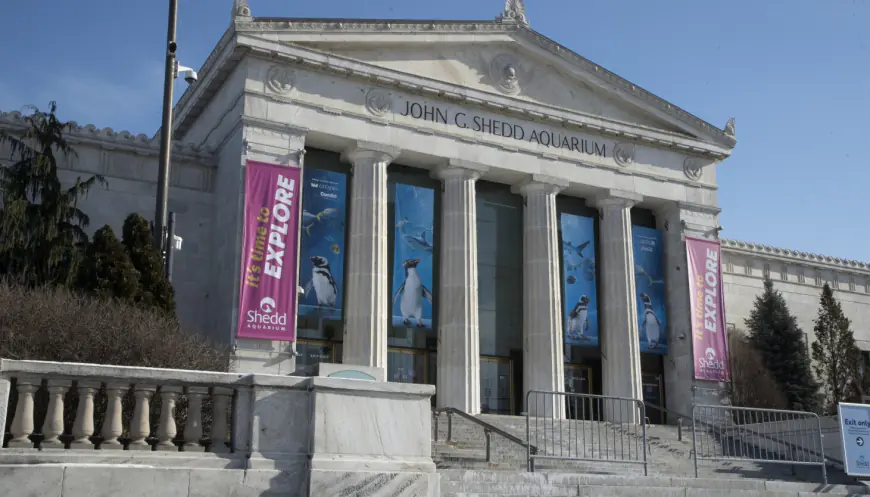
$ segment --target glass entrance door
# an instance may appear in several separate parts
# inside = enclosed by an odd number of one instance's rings
[[[430,382],[427,376],[427,353],[425,350],[392,348],[388,350],[387,365],[387,381],[393,382],[425,384]]]
[[[585,366],[569,365],[565,365],[565,393],[591,394],[592,376],[591,367]],[[593,419],[593,403],[588,399],[566,396],[566,414],[569,419],[584,419],[588,420]]]
[[[659,374],[642,373],[642,378],[643,398],[644,402],[657,406],[664,407],[662,383],[662,376]],[[647,406],[646,411],[646,415],[651,424],[662,424],[665,422],[664,415],[661,411]]]
[[[512,409],[512,383],[512,362],[509,358],[481,356],[480,361],[481,403],[482,413],[501,414],[509,415],[514,413]]]
[[[296,371],[305,375],[313,375],[315,372],[315,367],[320,363],[339,363],[341,356],[340,351],[336,352],[339,345],[332,342],[312,340],[298,340],[296,345],[299,355],[296,360]]]

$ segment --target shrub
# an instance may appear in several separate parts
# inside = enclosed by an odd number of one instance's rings
[[[787,397],[780,388],[772,374],[765,365],[760,354],[741,331],[729,331],[728,338],[728,346],[732,377],[730,392],[732,405],[744,407],[775,409],[789,409],[790,405]]]
[[[198,335],[182,330],[174,319],[134,305],[115,300],[100,299],[76,294],[61,287],[27,288],[0,281],[0,357],[11,359],[53,361],[213,371],[228,371],[229,349],[215,344]]]
[[[114,299],[101,299],[72,292],[62,287],[43,287],[31,288],[0,281],[0,357],[7,359],[35,360],[226,372],[229,365],[229,347],[214,344],[201,336],[182,330],[175,319],[163,313]],[[48,398],[43,388],[35,398],[35,419],[38,432],[44,416]],[[75,417],[76,393],[71,390],[67,396],[64,416],[67,434]],[[95,433],[99,433],[106,406],[104,391],[97,395],[95,407]],[[133,410],[133,396],[129,392],[123,401],[125,435]],[[186,401],[182,399],[177,408],[178,436],[182,437],[186,410]],[[159,397],[151,405],[152,433],[156,430],[156,422],[159,411]],[[208,429],[211,415],[209,411],[203,419],[204,428]],[[13,390],[9,407],[14,409],[17,396]],[[10,415],[5,429],[12,420]],[[210,401],[203,405],[209,409]]]
[[[123,244],[135,269],[139,272],[139,293],[134,300],[144,306],[159,309],[171,316],[175,314],[174,291],[165,274],[163,259],[159,250],[155,247],[151,230],[148,221],[138,214],[132,213],[125,219],[123,227]]]
[[[115,235],[110,226],[106,225],[95,232],[92,240],[87,246],[77,279],[77,286],[97,298],[109,299],[114,298],[126,301],[132,301],[140,294],[139,275],[124,247]]]

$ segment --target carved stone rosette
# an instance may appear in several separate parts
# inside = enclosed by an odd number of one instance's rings
[[[613,154],[614,159],[619,166],[629,166],[634,162],[636,149],[634,145],[630,143],[619,143],[614,147]]]
[[[293,72],[287,68],[275,65],[271,67],[267,72],[266,81],[266,85],[272,92],[280,94],[287,94],[292,90],[295,84],[293,74]]]
[[[379,117],[383,117],[389,114],[392,110],[392,96],[388,91],[378,88],[372,88],[366,95],[365,104],[368,111],[372,114]]]
[[[687,157],[684,161],[683,166],[683,170],[686,177],[692,180],[697,181],[701,179],[702,173],[702,168],[700,160],[694,157]]]
[[[490,77],[495,87],[502,92],[511,95],[515,95],[520,92],[519,67],[519,62],[516,57],[510,54],[500,54],[494,58],[490,64]]]

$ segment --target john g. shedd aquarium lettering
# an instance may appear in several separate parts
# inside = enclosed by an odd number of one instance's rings
[[[456,126],[460,128],[533,143],[556,149],[563,149],[575,152],[581,152],[606,158],[606,144],[600,144],[594,141],[583,139],[563,133],[537,129],[526,130],[522,125],[480,116],[460,111],[454,112],[434,106],[407,101],[405,108],[399,115],[411,118]]]

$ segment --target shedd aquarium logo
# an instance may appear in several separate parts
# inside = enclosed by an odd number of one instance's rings
[[[865,458],[866,457],[862,455],[857,458],[856,464],[858,468],[866,469],[870,468],[870,461],[869,461]]]
[[[248,311],[246,323],[253,329],[266,329],[275,330],[284,329],[287,324],[287,313],[276,313],[276,303],[274,299],[270,297],[264,297],[260,302],[258,311],[254,309]]]
[[[708,370],[719,370],[721,371],[725,369],[725,362],[717,357],[716,351],[712,347],[706,349],[704,358],[699,358],[699,363],[701,368]]]

